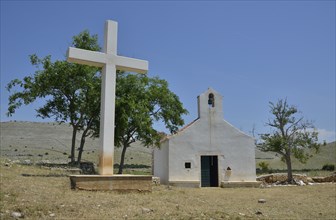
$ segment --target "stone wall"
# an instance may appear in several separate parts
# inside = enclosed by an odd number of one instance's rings
[[[335,171],[332,175],[325,177],[314,177],[312,178],[314,182],[320,183],[327,182],[336,182],[336,173]]]
[[[325,177],[314,177],[312,178],[305,175],[295,174],[293,174],[293,178],[295,182],[297,182],[301,181],[306,184],[310,183],[319,182],[317,183],[328,182],[336,182],[336,173],[333,173],[332,175]],[[274,174],[264,175],[257,177],[257,181],[261,181],[265,184],[284,183],[287,181],[287,174],[285,173],[276,173]]]

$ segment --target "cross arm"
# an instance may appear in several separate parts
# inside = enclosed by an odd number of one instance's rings
[[[147,73],[148,69],[148,61],[137,59],[120,56],[118,56],[111,54],[107,54],[100,52],[95,51],[91,51],[70,47],[68,48],[67,55],[67,61],[80,64],[90,65],[91,66],[102,67],[107,64],[112,64],[116,65],[116,69],[131,72],[143,73]]]
[[[100,52],[94,51],[89,51],[87,50],[70,47],[69,48],[67,52],[67,61],[70,62],[81,64],[90,65],[90,66],[103,67],[107,62],[106,54]]]
[[[137,59],[126,57],[120,56],[116,56],[115,60],[116,68],[120,70],[131,72],[141,73],[143,74],[147,73],[148,69],[148,61]]]

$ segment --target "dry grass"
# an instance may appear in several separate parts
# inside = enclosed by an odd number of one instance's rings
[[[1,203],[0,207],[1,219],[13,219],[10,215],[14,210],[23,213],[26,219],[243,219],[247,218],[252,219],[336,219],[335,206],[336,184],[328,184],[299,187],[281,187],[248,189],[244,188],[237,189],[205,188],[192,189],[184,188],[169,188],[165,186],[153,186],[153,192],[144,194],[134,193],[123,194],[114,192],[71,191],[69,179],[65,177],[25,177],[21,174],[60,174],[62,171],[32,166],[26,166],[14,164],[6,167],[2,158],[1,163]],[[266,199],[266,203],[257,203],[260,198]],[[256,214],[258,211],[263,214]]]
[[[45,159],[51,162],[67,162],[69,149],[71,129],[65,125],[60,126],[52,123],[30,123],[19,122],[15,123],[1,123],[0,162],[1,166],[0,219],[12,219],[11,213],[15,211],[23,213],[26,219],[246,219],[336,219],[336,184],[328,184],[299,187],[277,187],[262,189],[231,189],[211,188],[191,189],[160,186],[153,186],[153,193],[141,194],[134,193],[124,194],[112,192],[102,192],[76,191],[70,190],[70,182],[68,177],[26,177],[21,174],[47,175],[52,174],[65,174],[62,170],[14,164],[10,166],[4,166],[5,157],[10,159],[23,161],[28,159],[35,163]],[[128,150],[126,160],[127,164],[151,165],[151,150],[136,145]],[[335,163],[335,143],[324,149],[319,156],[310,159],[311,165],[302,168],[321,168],[324,163]],[[97,140],[88,139],[84,154],[84,160],[97,163]],[[130,168],[125,170],[125,173],[148,173],[151,169],[134,169]],[[270,168],[282,169],[283,163],[276,158],[270,164]],[[120,149],[115,150],[115,162],[119,163]],[[325,176],[329,173],[315,173],[308,173],[308,175],[321,175]],[[260,198],[266,199],[266,203],[257,203]],[[271,156],[264,155],[264,159]]]

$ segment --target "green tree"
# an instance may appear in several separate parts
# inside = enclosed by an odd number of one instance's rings
[[[95,137],[99,136],[100,88],[101,84],[100,69],[83,65],[69,63],[65,60],[52,62],[50,56],[41,59],[34,55],[30,55],[31,64],[35,65],[37,69],[34,75],[25,77],[21,80],[15,79],[8,83],[7,88],[9,92],[14,91],[9,98],[8,116],[14,114],[17,109],[23,105],[27,105],[39,99],[44,99],[45,104],[36,110],[38,117],[47,118],[53,118],[60,123],[64,123],[68,122],[72,126],[71,163],[80,163],[85,143],[85,138],[89,136]],[[145,146],[158,146],[161,138],[163,134],[153,129],[153,124],[158,121],[163,122],[168,130],[172,133],[176,132],[179,126],[183,125],[184,122],[180,115],[187,113],[178,97],[168,89],[168,83],[164,80],[155,77],[151,79],[144,75],[135,74],[130,74],[118,71],[117,77],[116,100],[116,113],[115,146],[123,148],[121,157],[119,173],[122,173],[126,151],[130,144],[138,140],[142,142]],[[73,40],[72,46],[83,49],[95,51],[100,50],[97,40],[97,35],[91,36],[87,30],[72,38]],[[83,131],[82,132],[77,161],[75,159],[76,141],[76,137],[79,131]],[[17,87],[21,90],[16,91]]]
[[[121,174],[123,171],[124,161],[127,148],[129,148],[131,143],[137,141],[141,141],[146,146],[159,146],[159,143],[162,137],[162,134],[153,128],[154,122],[160,121],[164,123],[166,127],[171,133],[177,132],[178,126],[185,124],[181,116],[188,113],[179,100],[178,96],[169,90],[167,81],[155,77],[151,79],[145,75],[135,74],[120,73],[117,74],[116,95],[116,117],[115,121],[116,125],[115,134],[115,147],[122,147],[122,150],[119,169],[118,173]]]
[[[266,152],[270,151],[275,152],[282,156],[282,160],[286,162],[289,183],[293,183],[292,168],[292,156],[298,159],[301,163],[305,163],[312,155],[309,150],[313,150],[317,153],[321,144],[318,143],[318,133],[311,122],[304,121],[303,117],[297,117],[298,109],[293,106],[289,106],[286,99],[284,100],[280,99],[276,104],[270,102],[270,111],[274,118],[268,121],[267,125],[271,127],[271,133],[261,134],[261,143],[257,145],[260,150]]]
[[[75,64],[70,63],[64,60],[52,62],[51,56],[47,56],[41,59],[36,55],[31,55],[30,60],[32,65],[36,66],[37,69],[34,74],[23,78],[23,80],[15,79],[8,83],[7,88],[9,92],[14,91],[9,98],[8,116],[13,115],[18,108],[23,105],[27,105],[39,99],[45,100],[45,104],[41,107],[37,109],[37,116],[43,118],[54,118],[57,122],[62,123],[69,122],[72,127],[71,163],[75,163],[76,136],[79,131],[83,129],[77,162],[80,163],[82,153],[86,137],[93,134],[92,128],[98,126],[94,124],[99,122],[99,117],[100,95],[100,73],[98,68]],[[90,35],[89,31],[83,31],[78,35],[73,37],[72,46],[83,49],[95,51],[100,50],[97,40],[97,35]],[[13,90],[18,88],[19,91]]]

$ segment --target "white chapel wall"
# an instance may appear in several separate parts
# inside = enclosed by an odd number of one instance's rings
[[[154,151],[154,163],[153,161],[154,169],[154,176],[159,177],[160,177],[160,182],[163,184],[168,184],[168,172],[169,174],[168,166],[169,168],[168,162],[169,152],[168,150],[169,140],[165,140],[167,141],[162,142],[160,148],[160,149],[155,148]]]

